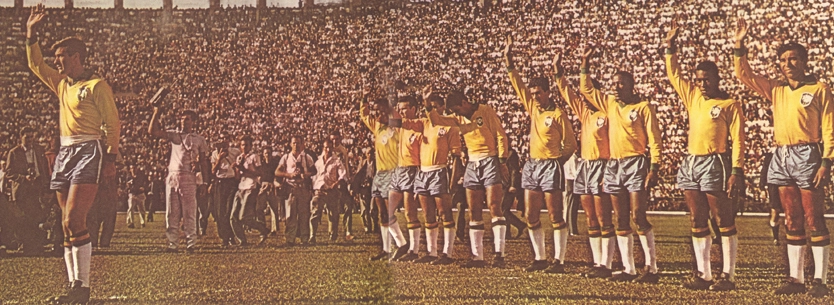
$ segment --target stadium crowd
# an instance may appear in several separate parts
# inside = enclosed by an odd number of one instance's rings
[[[551,75],[550,59],[556,51],[565,52],[566,74],[574,86],[578,84],[580,50],[591,44],[604,51],[595,65],[597,78],[605,82],[617,70],[633,71],[638,92],[659,107],[658,116],[663,134],[661,184],[652,190],[652,210],[682,210],[681,193],[675,186],[675,172],[685,152],[687,122],[682,105],[666,79],[661,41],[668,25],[674,22],[687,30],[680,36],[682,67],[693,67],[698,60],[709,59],[716,61],[724,79],[722,87],[743,102],[747,125],[746,175],[748,211],[764,211],[765,191],[759,188],[758,177],[763,155],[773,147],[770,105],[732,77],[732,45],[727,30],[739,15],[753,22],[749,61],[754,70],[776,73],[771,63],[774,47],[789,39],[808,45],[812,72],[829,85],[834,81],[832,62],[823,57],[834,53],[833,21],[827,13],[832,7],[827,1],[815,0],[804,3],[780,0],[728,1],[717,4],[690,0],[674,2],[637,1],[598,5],[598,1],[515,1],[483,10],[474,1],[418,3],[397,7],[335,7],[306,10],[240,8],[212,10],[156,10],[50,9],[41,43],[47,47],[62,37],[79,36],[91,46],[90,63],[113,87],[122,122],[121,177],[126,177],[129,164],[152,177],[165,177],[169,150],[166,142],[146,135],[152,111],[147,99],[163,84],[174,90],[165,103],[168,110],[193,109],[201,116],[196,129],[212,144],[224,134],[234,136],[249,134],[255,138],[255,148],[272,147],[276,157],[288,151],[291,135],[302,135],[313,157],[330,130],[339,130],[348,153],[349,167],[356,169],[363,158],[362,149],[372,146],[371,135],[358,120],[355,98],[364,86],[380,87],[382,82],[380,62],[386,61],[407,90],[415,93],[429,82],[441,90],[466,87],[471,100],[494,106],[522,159],[527,157],[529,120],[518,103],[501,64],[502,40],[511,34],[517,42],[518,69],[529,77]],[[23,42],[27,12],[4,7],[0,11],[0,27],[7,29],[0,45],[5,59],[0,67],[0,157],[5,160],[9,151],[20,142],[19,131],[28,126],[37,130],[36,140],[46,147],[57,132],[57,100],[28,70]],[[174,130],[177,121],[169,118],[162,125]],[[829,185],[826,195],[830,211],[832,192]],[[800,36],[788,37],[787,29]],[[560,97],[553,96],[567,109]]]

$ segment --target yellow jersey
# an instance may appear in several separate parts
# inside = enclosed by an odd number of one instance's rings
[[[370,129],[374,136],[374,142],[376,165],[377,172],[391,170],[397,167],[398,163],[400,134],[398,130],[385,124],[380,123],[369,116],[367,106],[363,102],[360,107],[360,120]]]
[[[566,113],[554,105],[554,109],[544,109],[535,98],[531,97],[528,89],[522,80],[517,71],[513,70],[508,73],[513,87],[520,101],[530,116],[531,125],[529,138],[530,156],[531,158],[540,160],[545,159],[556,159],[571,155],[575,152],[577,144],[571,124]]]
[[[557,76],[555,84],[558,88],[560,93],[574,112],[579,118],[581,125],[580,140],[581,144],[581,158],[585,160],[596,160],[601,159],[606,160],[610,158],[609,141],[609,126],[606,113],[602,111],[593,111],[586,106],[583,98],[577,95],[576,92],[570,89],[564,76]]]
[[[832,102],[831,90],[827,84],[817,81],[803,83],[797,88],[792,88],[787,82],[769,79],[753,73],[748,63],[746,53],[735,52],[734,63],[736,77],[748,87],[755,91],[772,103],[772,107],[774,126],[774,140],[777,145],[783,146],[823,142],[823,151],[822,158],[829,159],[834,158],[832,147],[834,143],[834,106]]]
[[[673,87],[678,94],[689,115],[688,152],[692,155],[705,155],[726,153],[728,137],[732,139],[732,163],[734,168],[743,168],[745,141],[744,125],[745,119],[740,103],[730,98],[722,99],[709,99],[704,96],[699,87],[681,78],[680,73],[680,67],[677,54],[666,54],[666,69],[668,77]]]

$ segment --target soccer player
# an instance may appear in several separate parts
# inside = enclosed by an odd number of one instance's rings
[[[389,196],[389,204],[392,210],[403,204],[405,211],[409,236],[409,246],[408,253],[396,260],[401,261],[412,261],[418,258],[417,252],[419,248],[421,236],[421,225],[418,215],[418,202],[414,192],[415,179],[419,170],[421,145],[423,136],[421,131],[414,129],[402,128],[402,120],[413,120],[417,118],[417,100],[410,95],[399,99],[396,105],[396,109],[389,123],[390,127],[396,128],[399,135],[399,150],[398,164],[392,175]]]
[[[90,295],[90,279],[91,241],[86,224],[87,215],[96,196],[101,179],[112,180],[116,174],[115,161],[119,150],[120,122],[111,87],[102,78],[86,67],[87,48],[84,42],[76,38],[65,38],[52,46],[56,56],[53,62],[57,70],[46,64],[41,52],[36,29],[47,15],[42,3],[32,8],[26,27],[26,48],[29,69],[59,97],[59,122],[61,147],[53,170],[50,189],[57,191],[57,198],[62,211],[62,220],[64,235],[64,256],[69,282],[67,293],[49,300],[59,304],[88,302]]]
[[[441,126],[458,126],[466,144],[468,152],[468,159],[465,170],[463,186],[466,190],[467,200],[470,211],[469,235],[473,258],[461,266],[467,268],[485,268],[483,241],[485,227],[482,215],[485,201],[490,211],[494,243],[494,254],[493,267],[502,268],[506,266],[504,257],[506,230],[506,221],[503,216],[502,203],[503,196],[502,177],[507,176],[506,160],[509,155],[507,135],[494,109],[487,105],[471,103],[463,92],[453,89],[446,98],[446,106],[457,116],[453,117],[443,117],[433,108],[428,114],[431,124]]]
[[[611,278],[614,249],[615,231],[612,220],[612,207],[609,195],[602,191],[602,183],[607,161],[610,157],[609,146],[609,132],[608,119],[606,113],[593,106],[572,90],[564,76],[564,70],[561,64],[561,54],[557,53],[553,60],[555,84],[563,98],[568,104],[579,119],[581,124],[580,143],[580,152],[581,156],[573,186],[572,193],[579,195],[580,201],[586,216],[589,240],[594,266],[591,270],[584,273],[585,278]]]
[[[432,125],[428,119],[412,119],[403,119],[402,125],[403,129],[413,130],[421,133],[420,158],[420,170],[417,174],[414,184],[414,191],[419,196],[419,200],[424,212],[428,254],[414,261],[418,263],[430,263],[434,265],[445,265],[453,263],[452,259],[455,234],[455,223],[452,208],[450,179],[457,176],[455,170],[459,157],[461,146],[459,134],[455,127]],[[429,85],[423,92],[423,99],[426,108],[430,110],[444,104],[443,98],[433,93]],[[437,218],[439,212],[443,221],[444,245],[442,253],[438,255],[438,240],[439,226]],[[451,157],[452,163],[452,173],[450,177],[448,166]],[[412,98],[406,98],[410,106]]]
[[[787,251],[789,263],[789,279],[776,290],[775,294],[798,294],[806,291],[803,267],[806,244],[810,240],[815,266],[815,273],[809,294],[815,297],[822,297],[829,293],[827,282],[830,236],[824,217],[823,188],[830,178],[830,167],[834,158],[834,107],[829,86],[817,80],[815,76],[807,74],[808,52],[804,46],[791,42],[781,45],[777,50],[777,66],[786,80],[770,79],[761,75],[754,74],[747,61],[747,50],[744,44],[749,28],[745,20],[739,19],[735,34],[734,59],[735,74],[746,86],[761,95],[772,104],[774,119],[774,141],[777,147],[769,165],[767,183],[779,186],[779,196],[784,207],[787,241]],[[810,238],[806,239],[805,225],[811,230]],[[824,144],[821,150],[819,142]]]
[[[680,29],[674,26],[666,35],[666,69],[669,80],[680,98],[689,115],[688,155],[682,161],[677,177],[678,187],[684,190],[684,197],[690,212],[692,243],[698,271],[694,276],[685,280],[681,286],[689,289],[723,291],[736,289],[733,282],[738,243],[737,230],[735,226],[735,209],[728,196],[734,196],[743,181],[743,153],[745,149],[744,117],[741,105],[719,87],[721,79],[716,63],[709,61],[702,61],[696,66],[693,81],[687,81],[681,77],[676,41]],[[712,240],[710,233],[710,210],[718,225],[722,242],[723,262],[723,271],[714,282],[710,262],[710,251]],[[728,137],[732,142],[732,157],[728,156]]]
[[[589,73],[591,56],[595,53],[595,48],[588,48],[582,56],[580,76],[580,92],[596,108],[606,113],[609,121],[609,136],[610,158],[606,164],[603,181],[603,191],[611,195],[612,204],[617,218],[616,234],[625,270],[610,277],[610,281],[631,281],[649,283],[656,283],[658,279],[654,236],[651,225],[646,217],[648,189],[657,184],[657,173],[660,167],[660,131],[656,115],[656,109],[634,92],[634,77],[630,72],[619,71],[614,74],[612,80],[613,85],[612,94],[604,94],[594,86]],[[629,220],[629,213],[637,226],[637,230],[646,258],[644,272],[638,277],[632,253],[633,241],[632,231]],[[644,155],[650,152],[650,159]]]
[[[390,259],[397,259],[407,253],[406,240],[397,222],[394,212],[396,206],[389,206],[388,198],[393,174],[398,162],[400,134],[396,128],[388,125],[391,109],[387,99],[383,98],[376,99],[368,106],[368,99],[370,95],[370,89],[365,88],[360,103],[359,115],[361,120],[370,130],[374,136],[374,149],[376,153],[376,171],[372,185],[372,197],[379,209],[380,228],[383,246],[382,251],[371,258],[372,261],[389,258],[391,250],[391,236],[398,247],[397,252]]]
[[[528,86],[523,82],[522,77],[515,67],[512,51],[512,38],[508,37],[504,52],[504,59],[510,80],[519,100],[530,117],[530,158],[525,164],[522,170],[522,184],[525,194],[527,224],[535,258],[531,265],[524,270],[529,272],[543,270],[547,273],[564,273],[564,261],[569,230],[563,216],[564,209],[562,191],[564,187],[564,178],[563,164],[569,159],[576,149],[577,144],[571,124],[566,113],[559,108],[551,98],[549,80],[545,77],[532,78]],[[543,206],[547,206],[554,237],[554,261],[550,264],[546,257],[544,234],[539,215]]]

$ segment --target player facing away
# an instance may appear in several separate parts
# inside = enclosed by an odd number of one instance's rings
[[[695,68],[694,79],[690,81],[682,78],[678,58],[676,41],[679,31],[675,26],[666,35],[666,69],[669,80],[687,111],[689,123],[687,155],[682,161],[677,177],[678,185],[684,192],[684,197],[690,212],[692,242],[698,272],[691,278],[684,280],[682,286],[689,289],[723,291],[736,289],[733,281],[737,254],[738,240],[735,224],[735,211],[729,196],[734,196],[743,180],[743,162],[745,146],[744,119],[742,106],[719,87],[721,79],[716,63],[709,61],[702,61]],[[723,271],[714,282],[710,262],[710,250],[712,242],[709,225],[710,211],[715,215],[722,241]],[[728,139],[732,140],[732,147],[727,147]]]
[[[577,145],[571,123],[566,113],[559,108],[551,98],[549,82],[546,77],[531,78],[529,85],[525,84],[520,73],[515,67],[512,51],[512,38],[508,37],[504,51],[505,63],[512,86],[517,94],[519,100],[530,117],[530,155],[522,170],[522,188],[524,189],[528,230],[535,258],[526,271],[536,271],[543,270],[547,273],[564,273],[564,264],[568,235],[568,227],[563,216],[563,200],[564,176],[563,165],[575,151]],[[547,263],[544,233],[539,216],[543,206],[547,206],[554,237],[554,262]]]
[[[631,281],[649,283],[656,283],[658,279],[653,228],[646,216],[648,201],[648,190],[657,183],[657,173],[660,167],[660,131],[656,115],[656,109],[634,92],[634,77],[630,72],[619,71],[612,76],[612,94],[604,94],[594,86],[589,73],[590,60],[596,49],[590,47],[583,53],[580,71],[580,92],[595,107],[606,113],[609,121],[609,144],[611,157],[606,164],[603,185],[604,192],[610,194],[617,221],[616,230],[618,244],[625,270],[610,277],[610,281]],[[633,238],[629,215],[637,226],[637,230],[646,259],[644,271],[638,277],[633,258]],[[650,158],[644,156],[648,151]]]
[[[610,157],[609,148],[609,129],[607,115],[589,103],[570,87],[568,82],[565,78],[561,62],[562,55],[558,52],[553,59],[555,84],[563,98],[571,108],[581,123],[580,142],[581,161],[579,162],[572,192],[579,195],[586,216],[589,240],[592,253],[594,267],[583,275],[588,278],[606,278],[611,277],[615,241],[615,230],[612,220],[612,207],[609,195],[602,191],[602,183],[607,161]]]
[[[506,266],[504,258],[506,228],[506,221],[503,215],[502,206],[503,192],[502,177],[507,176],[506,160],[509,155],[507,135],[494,109],[487,105],[471,103],[463,92],[453,89],[447,97],[446,106],[457,116],[453,118],[441,116],[434,108],[426,114],[432,124],[442,126],[458,126],[466,144],[468,155],[463,186],[466,190],[467,202],[470,208],[470,241],[473,258],[461,266],[467,268],[480,268],[485,267],[483,241],[485,227],[482,214],[485,202],[492,216],[491,225],[494,236],[494,254],[493,267],[502,268]]]
[[[64,258],[69,282],[66,294],[51,298],[49,302],[58,304],[87,303],[90,297],[91,240],[86,221],[102,179],[114,179],[116,172],[115,163],[119,150],[120,122],[111,87],[98,75],[86,67],[87,48],[84,42],[76,38],[66,38],[53,45],[55,69],[46,64],[41,52],[36,29],[47,15],[42,3],[32,8],[26,27],[26,50],[29,68],[46,86],[58,96],[60,140],[61,144],[52,174],[50,189],[56,191],[59,205],[62,211]]]
[[[414,192],[418,195],[424,214],[425,220],[426,242],[428,254],[415,260],[414,263],[430,263],[434,265],[446,265],[454,262],[452,258],[455,235],[455,223],[452,208],[450,178],[459,176],[455,169],[458,161],[461,147],[460,135],[456,127],[432,125],[427,118],[417,119],[403,119],[402,128],[417,131],[422,135],[420,139],[420,169],[417,174],[414,184]],[[423,98],[426,109],[436,109],[444,105],[443,97],[432,93],[430,85],[423,90]],[[438,215],[442,220],[444,243],[442,251],[439,255],[438,240],[439,230]],[[408,97],[400,101],[400,107],[405,106],[403,100],[410,104],[412,98]],[[450,157],[453,163],[450,176],[449,163]]]
[[[830,234],[825,224],[824,213],[823,187],[830,181],[830,167],[834,158],[834,107],[829,86],[808,73],[808,52],[804,46],[791,42],[782,45],[776,50],[778,68],[785,80],[771,79],[761,75],[754,74],[748,63],[745,42],[749,28],[745,20],[740,19],[735,33],[734,66],[736,77],[745,85],[772,103],[774,131],[774,141],[777,147],[768,168],[767,184],[778,185],[779,195],[785,214],[789,276],[787,282],[775,290],[775,294],[793,294],[805,292],[804,259],[806,245],[810,242],[815,268],[814,280],[808,293],[818,298],[828,294],[827,279],[829,255]],[[810,238],[806,238],[805,225],[810,229]]]
[[[388,126],[391,109],[387,99],[383,98],[375,99],[369,106],[367,100],[370,94],[370,89],[365,88],[363,92],[363,96],[360,100],[360,108],[359,113],[361,121],[370,129],[374,136],[374,149],[376,153],[376,171],[372,185],[372,197],[379,210],[379,221],[383,247],[381,252],[371,258],[371,260],[380,260],[389,258],[391,250],[391,238],[392,236],[398,248],[393,258],[398,258],[404,255],[408,249],[406,245],[406,240],[397,222],[394,212],[396,206],[390,207],[388,203],[389,191],[394,170],[397,167],[400,141],[398,128]]]

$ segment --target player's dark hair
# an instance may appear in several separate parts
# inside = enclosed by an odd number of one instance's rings
[[[409,107],[417,107],[418,105],[416,98],[412,97],[414,96],[407,95],[409,96],[404,96],[398,99],[398,103],[407,103]]]
[[[716,76],[719,80],[721,79],[718,68],[715,62],[711,61],[702,61],[696,66],[696,70],[704,71],[705,73],[710,74]]]
[[[448,95],[446,101],[446,106],[450,108],[453,107],[460,106],[462,103],[466,98],[465,94],[462,91],[458,90],[451,90]]]
[[[437,103],[438,105],[445,106],[445,100],[439,95],[435,93],[434,93],[430,95],[428,99],[430,103]]]
[[[51,49],[55,51],[60,48],[65,48],[66,55],[70,55],[79,54],[79,58],[82,65],[84,64],[86,59],[87,53],[87,49],[85,43],[79,39],[74,37],[70,37],[61,40],[57,42],[53,45]]]
[[[181,113],[182,116],[189,116],[192,120],[196,122],[199,118],[199,117],[195,111],[191,110],[186,110]]]
[[[802,45],[794,42],[787,42],[779,47],[777,50],[777,56],[779,57],[783,54],[788,51],[795,51],[797,55],[802,61],[807,63],[808,59],[808,52],[806,48]]]
[[[536,78],[532,78],[529,84],[530,88],[534,87],[538,87],[547,92],[551,91],[550,90],[549,80],[547,78],[543,77],[534,77]]]
[[[629,72],[620,70],[621,71],[617,71],[614,75],[625,79],[630,80],[631,84],[635,84],[635,82],[633,74]]]

